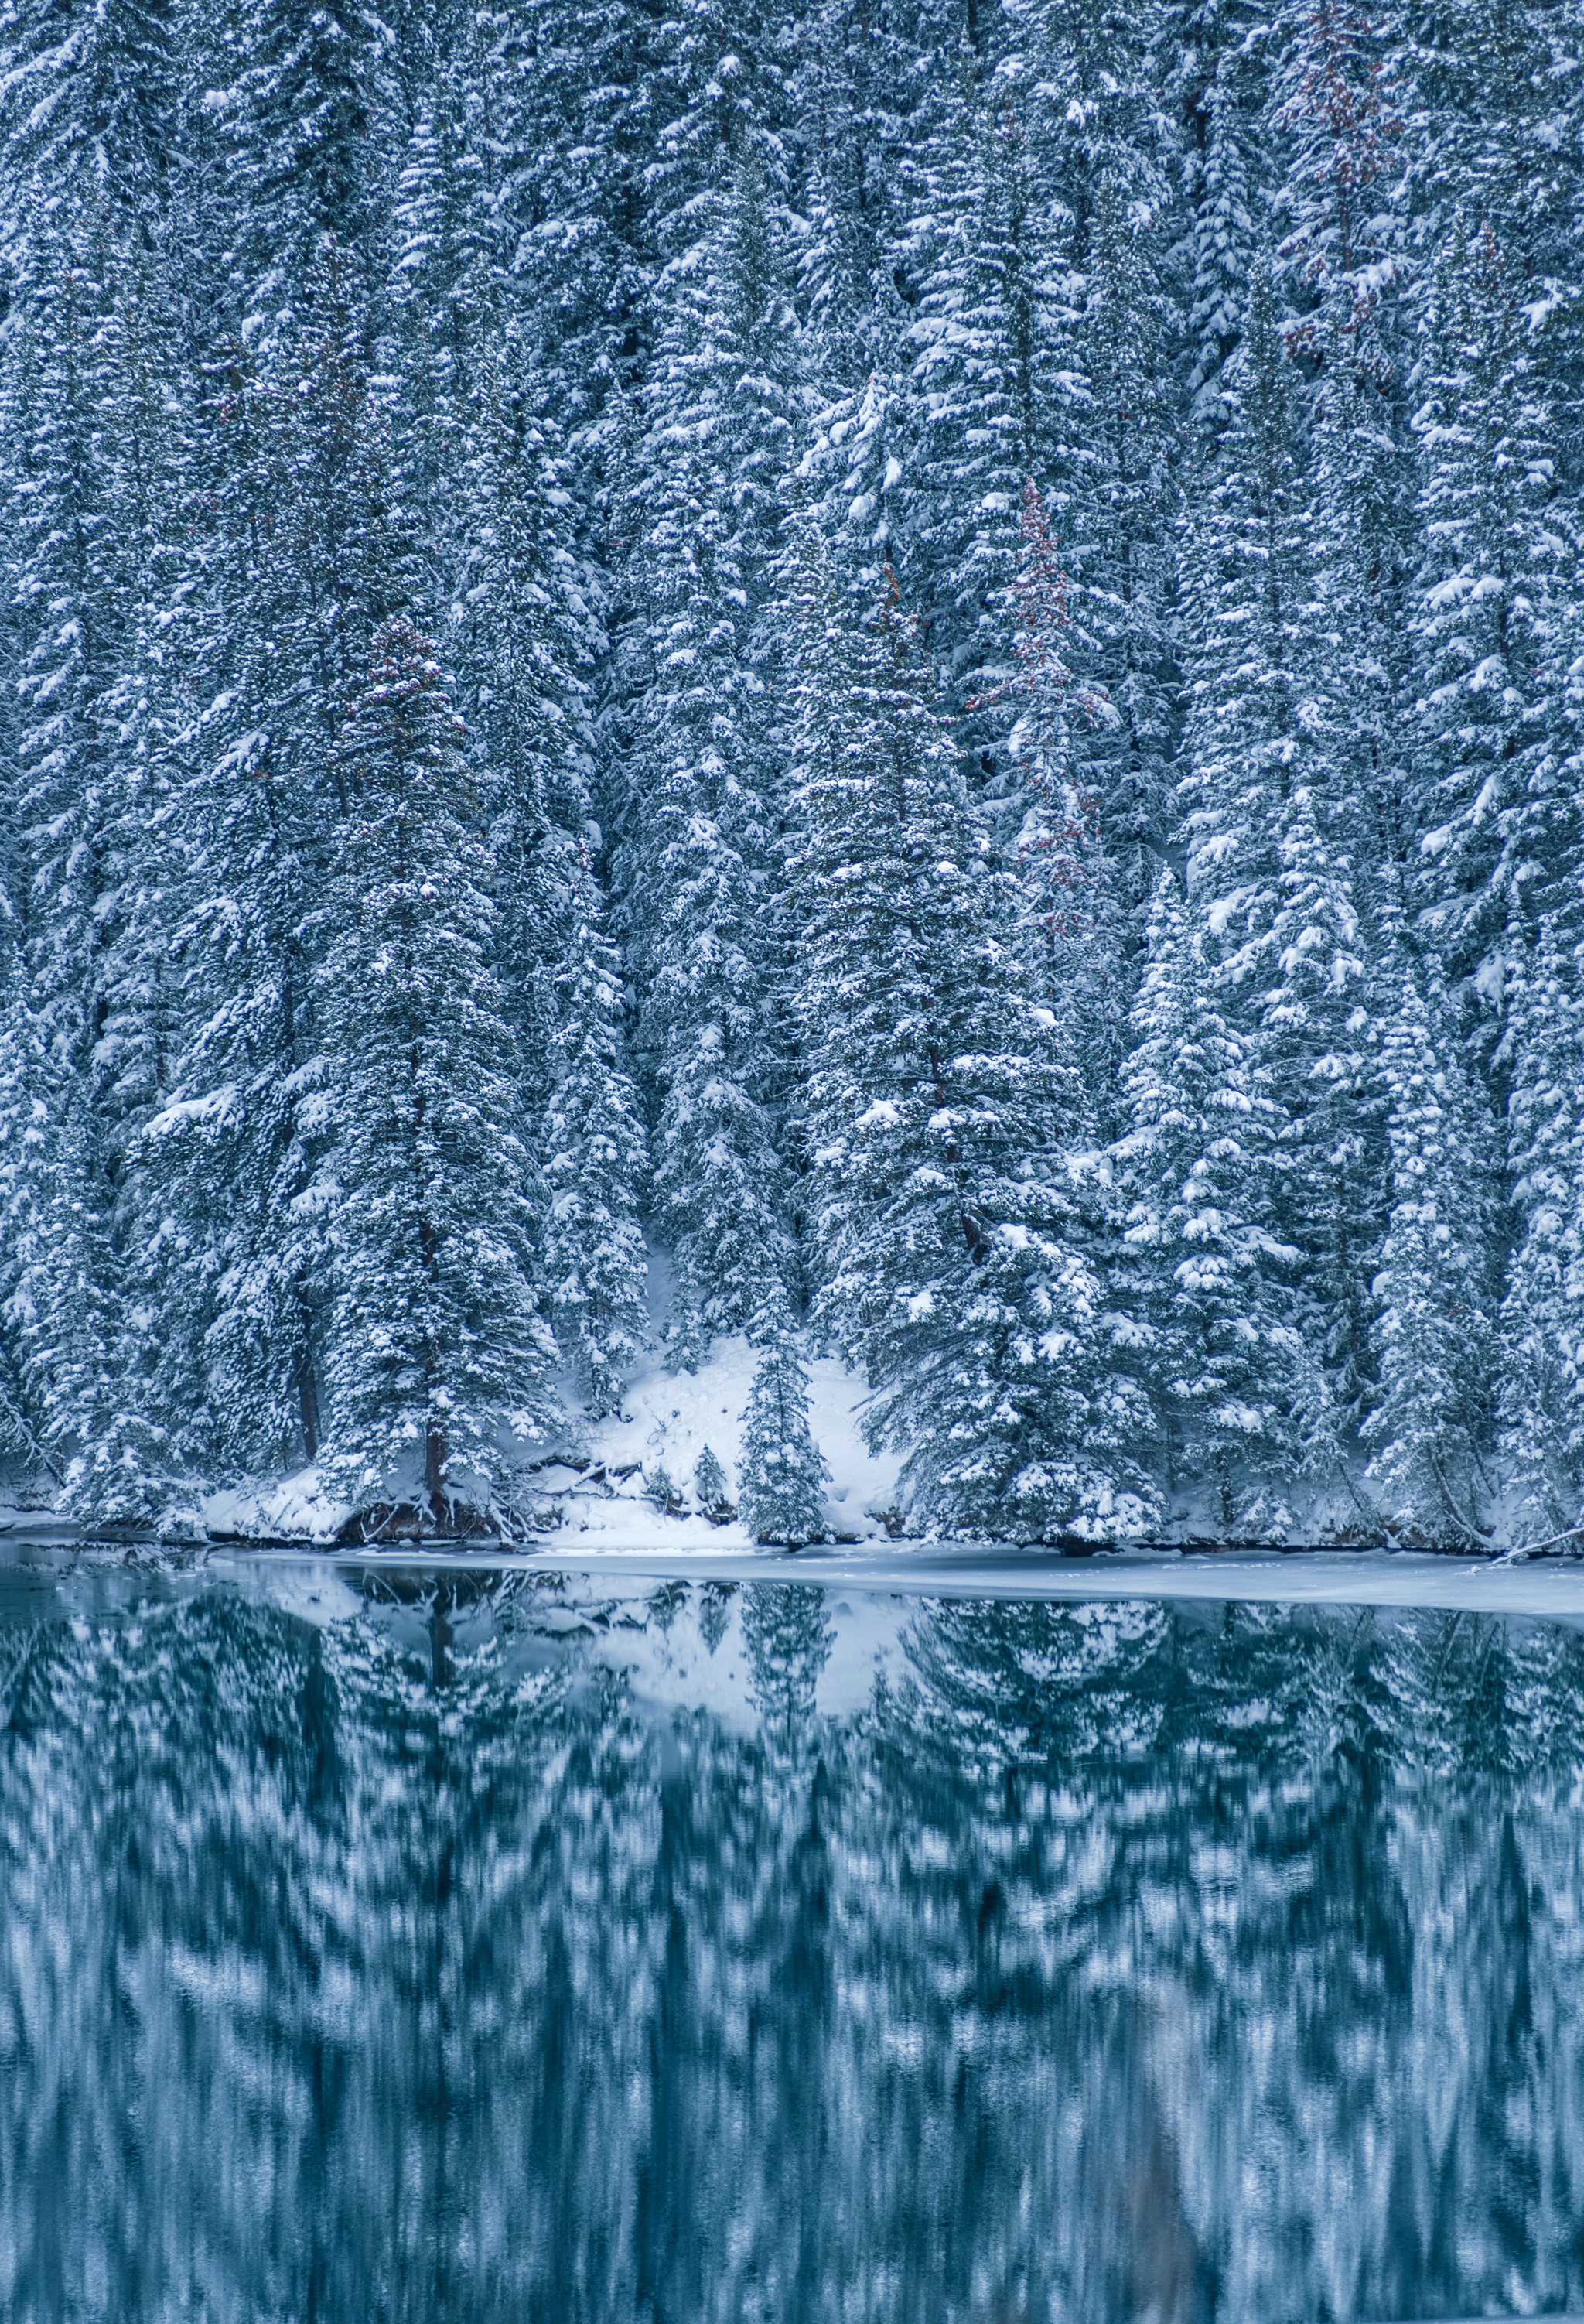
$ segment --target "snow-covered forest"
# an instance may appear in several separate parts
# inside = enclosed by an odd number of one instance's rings
[[[1229,1535],[1290,1536],[1326,1521],[1452,1544],[1567,1536],[1584,1501],[1584,20],[1574,0],[754,0],[352,5],[350,0],[12,0],[0,24],[0,1424],[12,1471],[97,1521],[155,1519],[176,1494],[313,1465],[345,1496],[498,1506],[521,1466],[614,1409],[646,1333],[646,1254],[674,1280],[664,1347],[679,1368],[740,1332],[761,1352],[750,1444],[771,1532],[821,1488],[801,1397],[807,1352],[851,1362],[918,1526],[1040,1540],[1141,1537],[1191,1504]]]

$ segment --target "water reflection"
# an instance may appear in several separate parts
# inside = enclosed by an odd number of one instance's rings
[[[676,1586],[626,1602],[539,1577],[473,1591],[380,1584],[351,1618],[323,1624],[221,1588],[164,1602],[71,1602],[0,1634],[0,2313],[23,2324],[67,2317],[1029,2319],[1374,2319],[1584,2309],[1584,1641],[1568,1628],[1477,1618],[1141,1605],[833,1602],[815,1588]]]

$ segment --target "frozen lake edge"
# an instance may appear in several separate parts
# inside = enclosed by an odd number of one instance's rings
[[[980,1545],[820,1545],[794,1552],[666,1545],[577,1547],[565,1541],[531,1551],[464,1545],[327,1550],[306,1545],[177,1545],[73,1539],[59,1532],[20,1527],[0,1530],[0,1564],[74,1567],[125,1564],[219,1578],[278,1564],[355,1572],[563,1574],[623,1584],[669,1580],[724,1582],[780,1582],[906,1596],[1053,1600],[1140,1598],[1435,1609],[1584,1621],[1584,1560],[1541,1556],[1516,1563],[1406,1551],[1265,1550],[1101,1552],[1086,1558]]]

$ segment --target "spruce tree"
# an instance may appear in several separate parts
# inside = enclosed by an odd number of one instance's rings
[[[579,930],[581,957],[568,964],[566,1030],[560,1038],[557,1083],[545,1114],[547,1212],[543,1266],[552,1322],[563,1358],[573,1366],[595,1418],[617,1407],[622,1379],[644,1344],[647,1260],[637,1213],[644,1166],[644,1145],[636,1093],[621,1064],[618,1023],[620,981],[614,952],[592,917]]]
[[[1229,1006],[1206,928],[1168,867],[1161,872],[1148,921],[1146,972],[1129,1019],[1133,1042],[1121,1076],[1133,1125],[1117,1148],[1128,1206],[1126,1240],[1151,1333],[1152,1379],[1173,1489],[1204,1489],[1220,1524],[1236,1533],[1292,1513],[1287,1496],[1299,1460],[1294,1424],[1303,1356],[1287,1286],[1291,1252],[1274,1231],[1270,1160],[1280,1128],[1278,1103]]]
[[[728,1513],[732,1514],[727,1493],[727,1480],[724,1469],[717,1457],[706,1443],[694,1469],[693,1486],[697,1504],[706,1516],[718,1522]]]
[[[1570,892],[1558,892],[1579,844],[1574,787],[1565,770],[1570,725],[1564,674],[1577,655],[1577,618],[1571,593],[1581,546],[1570,500],[1559,490],[1557,423],[1543,346],[1530,329],[1512,260],[1490,223],[1459,217],[1441,258],[1431,326],[1431,367],[1414,426],[1422,449],[1421,562],[1410,618],[1415,692],[1409,806],[1419,835],[1417,899],[1425,928],[1450,967],[1461,973],[1489,959],[1521,895],[1528,912],[1546,904],[1574,911]]]
[[[798,1347],[797,1330],[784,1289],[777,1283],[770,1287],[755,1315],[751,1336],[760,1353],[744,1416],[739,1472],[739,1503],[743,1518],[758,1540],[797,1547],[823,1536],[825,1528],[824,1489],[831,1474],[811,1435],[808,1416],[808,1375]]]
[[[184,871],[172,951],[182,965],[181,1030],[164,1104],[149,1125],[150,1206],[163,1225],[161,1399],[186,1431],[191,1462],[256,1475],[286,1460],[314,1460],[325,1443],[321,1374],[335,1209],[335,1050],[323,1039],[319,979],[339,828],[351,807],[347,776],[335,743],[363,683],[374,626],[410,600],[417,579],[410,527],[396,498],[389,454],[390,393],[373,384],[363,316],[333,264],[317,272],[301,318],[216,365],[194,451],[207,551],[189,678],[198,706],[174,823]]]
[[[1412,967],[1403,972],[1397,1010],[1383,1042],[1382,1071],[1390,1100],[1391,1208],[1376,1288],[1379,1389],[1363,1432],[1374,1450],[1368,1477],[1391,1521],[1408,1534],[1475,1547],[1487,1538],[1495,1483],[1490,1461],[1494,1413],[1493,1360],[1496,1318],[1494,1137],[1482,1096],[1460,1057],[1445,991],[1432,959],[1424,990]]]
[[[815,1313],[871,1380],[870,1436],[906,1446],[915,1512],[927,1524],[1048,1539],[1064,1529],[1107,1536],[1138,1530],[1151,1502],[1135,1451],[1149,1423],[1137,1372],[1140,1334],[1108,1296],[1094,1260],[1102,1222],[1086,1164],[1081,1079],[1060,1053],[1058,1027],[1030,1003],[1018,949],[1017,898],[969,813],[949,736],[929,705],[911,626],[891,601],[877,606],[867,632],[852,638],[818,530],[806,519],[795,531],[787,584],[798,617],[797,729],[801,1005],[809,1074],[805,1119],[815,1241],[824,1275]]]
[[[740,178],[701,244],[670,269],[643,456],[644,638],[649,667],[632,742],[647,779],[633,799],[616,862],[624,935],[641,996],[639,1037],[653,1093],[653,1229],[676,1257],[676,1294],[668,1337],[675,1360],[691,1368],[719,1333],[744,1328],[780,1258],[779,1169],[769,1103],[766,881],[769,853],[764,688],[752,648],[769,527],[763,503],[783,429],[766,405],[756,353],[748,189]]]
[[[1097,798],[1104,836],[1134,914],[1144,911],[1170,826],[1171,761],[1178,728],[1173,536],[1179,489],[1169,451],[1175,415],[1164,369],[1173,325],[1165,282],[1162,215],[1165,203],[1157,171],[1137,168],[1127,177],[1110,167],[1095,188],[1086,286],[1072,333],[1076,374],[1064,400],[1063,442],[1052,498],[1070,581],[1076,674],[1091,688],[1102,689],[1112,715],[1086,721],[1078,750],[1084,785]]]
[[[430,1521],[444,1526],[458,1501],[489,1504],[548,1425],[549,1336],[538,1314],[532,1166],[519,1129],[513,1040],[490,963],[490,859],[467,797],[457,721],[428,640],[403,615],[376,631],[368,677],[336,741],[333,774],[344,795],[318,982],[326,1042],[338,1066],[327,1099],[335,1131],[334,1299],[326,1346],[327,1461],[361,1499],[423,1497]]]
[[[1576,1529],[1584,1506],[1584,1012],[1578,997],[1576,964],[1564,953],[1555,923],[1548,918],[1532,952],[1517,930],[1507,939],[1502,1050],[1509,1084],[1506,1143],[1516,1235],[1504,1286],[1498,1337],[1502,1458],[1521,1498],[1525,1530],[1545,1539]]]
[[[963,747],[984,747],[973,700],[1009,674],[1012,596],[1024,484],[1047,466],[1062,380],[1065,318],[1060,300],[1062,274],[1018,108],[1004,93],[980,100],[970,79],[946,114],[939,152],[926,152],[916,167],[930,209],[914,229],[930,255],[910,336],[917,350],[912,380],[918,422],[903,482],[916,561],[908,579],[926,616],[929,652],[944,676],[950,706],[964,716]]]
[[[328,262],[364,285],[372,275],[401,116],[393,30],[377,16],[344,0],[245,0],[218,42],[226,182],[234,221],[229,272],[243,312],[276,313],[300,301],[316,262]]]

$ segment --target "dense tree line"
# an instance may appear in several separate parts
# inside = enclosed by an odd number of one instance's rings
[[[670,1353],[694,1366],[722,1333],[815,1333],[868,1375],[874,1430],[907,1445],[915,1521],[1034,1538],[1137,1536],[1184,1517],[1247,1534],[1347,1521],[1453,1543],[1575,1536],[1584,1492],[1584,922],[1580,484],[1584,477],[1584,40],[1570,0],[743,0],[743,6],[351,9],[336,0],[17,0],[0,31],[0,426],[5,575],[0,755],[0,1419],[11,1460],[97,1519],[147,1519],[189,1486],[316,1461],[345,1494],[488,1501],[559,1428],[563,1370],[607,1411],[643,1334],[644,1234],[675,1261]]]
[[[488,1618],[432,1596],[321,1628],[216,1591],[163,1604],[85,1588],[76,1618],[0,1627],[0,2301],[19,2324],[78,2314],[269,2316],[376,2310],[392,2319],[821,2316],[835,2293],[872,2319],[1097,2314],[1174,2323],[1579,2307],[1584,1969],[1577,1928],[1584,1650],[1571,1628],[1329,1609],[948,1603],[915,1608],[879,1694],[855,1718],[815,1715],[835,1626],[821,1591],[768,1585],[598,1603],[541,1575],[496,1592]],[[646,1627],[734,1708],[706,1713],[682,1678],[658,1710],[590,1640],[602,1621],[623,1647]]]

